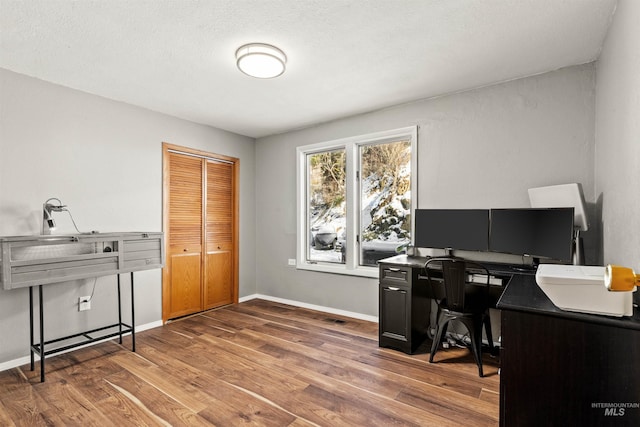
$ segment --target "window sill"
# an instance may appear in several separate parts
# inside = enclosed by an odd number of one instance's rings
[[[371,278],[378,278],[379,274],[379,271],[377,267],[359,267],[355,269],[348,269],[343,265],[334,265],[323,263],[312,264],[310,263],[298,263],[295,267],[299,270],[303,270],[335,274]]]

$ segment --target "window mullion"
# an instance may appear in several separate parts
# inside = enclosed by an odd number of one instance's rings
[[[347,250],[346,265],[348,269],[353,269],[357,268],[358,262],[359,245],[357,240],[358,232],[357,214],[358,210],[358,184],[356,179],[356,175],[358,168],[358,160],[357,145],[351,142],[345,146],[347,161],[347,171],[346,175],[347,181],[346,197],[347,201]]]

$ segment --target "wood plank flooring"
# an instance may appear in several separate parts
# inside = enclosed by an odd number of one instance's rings
[[[136,353],[130,352],[130,336],[120,345],[114,340],[47,359],[46,383],[40,383],[38,365],[33,373],[27,365],[0,373],[0,426],[74,425],[91,426],[147,425],[152,426],[225,426],[248,425],[271,426],[498,426],[499,387],[498,362],[486,354],[484,360],[485,378],[478,378],[476,366],[468,349],[439,350],[434,364],[428,363],[428,342],[413,355],[378,347],[378,324],[261,300],[253,300],[176,321],[136,335]]]

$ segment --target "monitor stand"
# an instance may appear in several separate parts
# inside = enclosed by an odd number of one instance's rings
[[[583,240],[580,234],[580,229],[576,228],[574,233],[573,248],[573,255],[572,260],[574,265],[585,265],[584,252]]]

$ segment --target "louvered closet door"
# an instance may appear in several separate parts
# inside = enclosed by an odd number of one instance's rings
[[[233,303],[233,285],[234,281],[233,256],[233,238],[234,234],[233,205],[233,194],[234,182],[233,165],[228,163],[212,161],[206,161],[206,189],[205,242],[204,304],[204,308],[208,309]]]
[[[203,200],[203,159],[172,153],[168,153],[169,159],[168,207],[169,211],[167,264],[169,285],[169,298],[168,319],[197,312],[202,310],[202,244],[203,222],[202,218]]]

